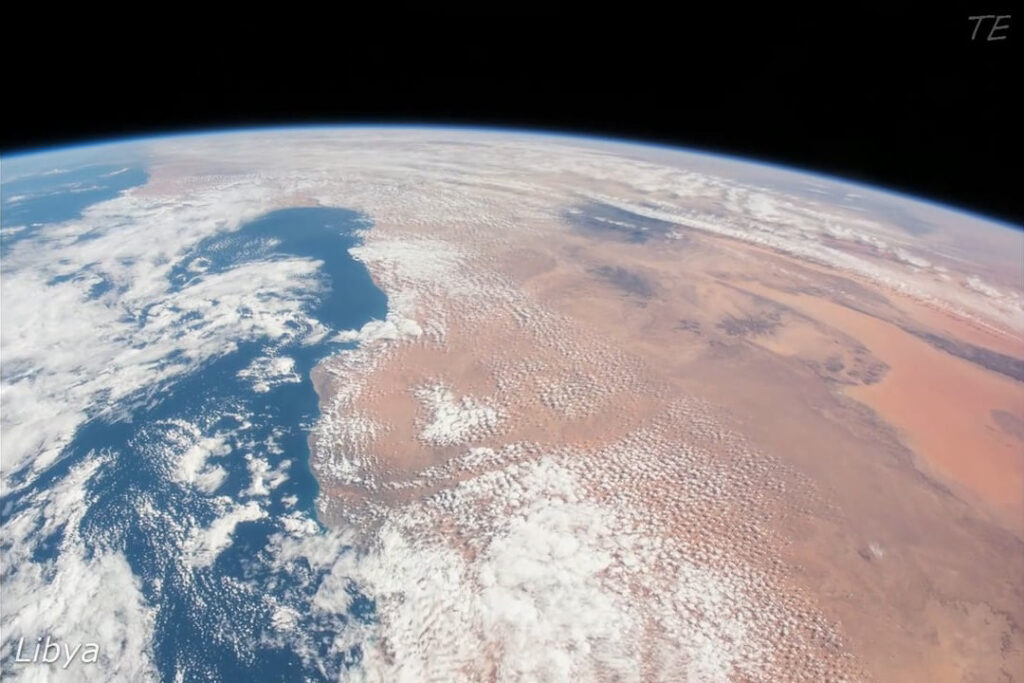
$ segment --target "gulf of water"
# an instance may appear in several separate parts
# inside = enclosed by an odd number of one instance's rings
[[[16,510],[21,498],[51,484],[91,453],[110,453],[110,459],[89,482],[93,499],[79,529],[86,544],[118,549],[125,554],[148,602],[156,608],[154,659],[163,679],[206,680],[315,680],[336,676],[339,670],[360,660],[359,646],[339,657],[308,667],[291,648],[273,639],[274,603],[302,612],[316,585],[313,568],[300,566],[287,572],[271,570],[266,555],[269,536],[281,531],[274,519],[297,510],[315,519],[316,482],[309,468],[308,433],[318,414],[317,398],[310,380],[310,370],[326,356],[346,346],[325,340],[311,344],[241,343],[235,351],[180,379],[115,423],[95,418],[80,429],[56,465],[27,491],[8,497]],[[367,218],[346,209],[317,207],[277,210],[231,232],[205,239],[170,272],[170,289],[186,286],[190,278],[204,276],[188,266],[201,263],[207,273],[230,268],[252,259],[273,267],[273,259],[287,255],[320,259],[327,293],[309,304],[309,313],[333,331],[356,328],[387,313],[387,297],[374,285],[364,266],[350,257],[347,250],[359,241],[354,231],[369,227]],[[48,177],[18,180],[4,185],[4,197],[27,196],[13,209],[5,209],[3,225],[39,224],[73,218],[89,205],[146,181],[144,170],[91,167]],[[184,572],[181,557],[183,519],[206,527],[225,511],[218,496],[245,503],[251,480],[246,455],[267,460],[272,469],[283,468],[288,480],[259,499],[268,517],[238,524],[231,545],[208,567]],[[181,452],[184,431],[195,427],[205,436],[220,435],[232,451],[209,461],[228,471],[225,480],[212,494],[184,487],[168,477],[168,459]],[[296,382],[279,384],[264,393],[254,391],[252,380],[238,375],[256,359],[269,354],[285,355],[295,360]],[[325,657],[338,622],[325,627],[305,623],[306,639]],[[353,589],[355,602],[347,618],[373,620],[373,603]],[[48,563],[58,551],[58,537],[40,544],[35,560]]]

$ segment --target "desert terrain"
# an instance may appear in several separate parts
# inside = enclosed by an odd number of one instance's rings
[[[363,650],[362,666],[374,680],[466,680],[919,681],[1022,681],[1024,670],[1024,238],[1012,229],[936,206],[788,171],[636,146],[493,134],[385,131],[377,134],[302,134],[251,152],[202,146],[204,157],[224,158],[223,173],[253,173],[274,205],[342,206],[365,213],[372,224],[352,253],[389,297],[388,317],[339,336],[351,345],[313,370],[322,413],[310,436],[320,521],[359,551],[344,573],[376,606],[377,639]]]
[[[421,510],[451,535],[469,563],[481,552],[474,525],[433,503],[472,481],[545,454],[556,454],[581,481],[585,497],[628,512],[623,522],[633,533],[673,548],[664,555],[623,555],[601,574],[634,600],[652,600],[646,619],[663,623],[672,582],[690,557],[724,574],[748,572],[729,589],[738,604],[724,613],[687,606],[676,624],[648,627],[642,678],[672,677],[674,669],[660,659],[679,632],[708,630],[721,637],[737,610],[746,639],[772,651],[758,655],[727,639],[715,647],[735,647],[727,668],[734,680],[1018,680],[1024,665],[1024,550],[1024,399],[1021,381],[945,351],[923,335],[972,344],[1021,358],[1019,339],[980,328],[852,276],[840,275],[765,248],[691,231],[669,239],[637,239],[611,232],[553,225],[536,235],[481,246],[464,285],[494,295],[493,309],[434,299],[429,308],[445,320],[443,337],[429,334],[387,344],[363,378],[359,395],[333,405],[339,422],[356,414],[373,426],[373,437],[314,441],[315,448],[360,452],[373,484],[323,476],[328,518],[339,524],[372,525],[398,508]],[[335,396],[351,374],[327,362],[315,378],[322,396]],[[614,572],[624,567],[636,572],[627,581]],[[375,272],[387,291],[388,275]]]

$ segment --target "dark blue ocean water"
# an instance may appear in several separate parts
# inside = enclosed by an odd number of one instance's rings
[[[94,419],[81,428],[56,465],[26,490],[8,496],[3,508],[16,511],[34,491],[46,488],[78,462],[100,451],[111,456],[89,483],[92,501],[78,531],[88,545],[124,551],[148,602],[157,608],[153,653],[162,678],[169,681],[181,670],[185,680],[315,680],[332,677],[361,657],[358,646],[331,661],[326,652],[339,622],[326,626],[304,623],[305,636],[324,659],[310,668],[287,646],[274,641],[271,625],[275,602],[304,614],[318,582],[309,566],[274,572],[266,561],[268,538],[282,529],[274,518],[298,510],[315,519],[316,482],[309,468],[308,432],[318,415],[317,398],[309,378],[310,369],[326,356],[348,345],[322,341],[307,345],[269,341],[239,343],[238,348],[171,384],[145,405],[131,408],[130,417],[116,422]],[[347,250],[357,243],[356,229],[370,227],[366,218],[347,209],[315,207],[275,211],[232,232],[207,238],[171,269],[169,289],[187,288],[190,278],[204,276],[188,267],[201,262],[210,274],[254,259],[273,269],[275,258],[299,256],[319,259],[327,293],[309,302],[308,312],[333,331],[358,328],[370,320],[386,316],[387,298],[373,283],[363,265],[350,257]],[[49,178],[16,180],[3,186],[4,196],[32,194],[13,209],[5,207],[4,226],[57,221],[72,217],[88,205],[85,194],[99,201],[146,177],[142,170],[109,175],[111,169],[94,167]],[[238,524],[231,544],[209,567],[185,568],[180,552],[190,520],[204,528],[225,512],[215,498],[225,496],[240,503],[257,499],[268,517]],[[203,436],[220,435],[232,451],[209,461],[226,469],[228,475],[213,495],[179,484],[168,474],[189,437],[182,421],[197,428]],[[254,392],[252,381],[237,375],[258,357],[280,354],[292,358],[300,381],[276,385],[267,393]],[[272,470],[289,461],[287,480],[266,497],[246,497],[251,480],[246,455],[267,460]],[[355,601],[347,619],[373,620],[373,603],[352,588]],[[59,537],[40,543],[35,560],[49,563],[57,551]],[[80,191],[81,187],[105,184],[105,189]]]

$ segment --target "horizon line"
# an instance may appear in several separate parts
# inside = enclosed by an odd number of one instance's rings
[[[457,130],[469,132],[516,134],[616,144],[626,146],[654,148],[665,151],[717,158],[735,163],[766,167],[799,175],[825,179],[916,202],[1000,225],[1019,232],[1024,229],[1024,225],[947,203],[942,200],[882,186],[772,160],[755,157],[743,157],[709,148],[690,147],[642,138],[616,137],[600,134],[527,126],[512,126],[434,122],[359,122],[331,123],[323,122],[298,124],[280,123],[258,124],[217,128],[196,128],[173,132],[158,132],[133,134],[120,138],[108,137],[11,152],[0,152],[0,161],[94,148],[110,147],[154,140],[207,137],[248,133],[354,129]]]

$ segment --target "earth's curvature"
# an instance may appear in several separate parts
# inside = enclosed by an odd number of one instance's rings
[[[725,681],[987,681],[1024,678],[1024,232],[915,199],[785,169],[649,146],[493,130],[358,127],[253,131],[152,139],[3,158],[0,189],[2,568],[0,667],[8,680]]]

